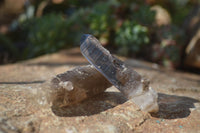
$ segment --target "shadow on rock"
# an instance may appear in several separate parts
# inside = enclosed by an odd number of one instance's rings
[[[97,114],[104,111],[114,107],[127,101],[127,99],[119,92],[104,92],[92,98],[86,100],[76,105],[64,107],[58,107],[52,106],[52,112],[56,115],[61,117],[65,117],[82,116],[88,116],[92,115]]]
[[[194,103],[200,102],[200,101],[199,101],[195,99],[183,96],[170,95],[164,94],[159,93],[158,96],[159,112],[157,113],[152,114],[153,117],[163,118],[165,119],[169,119],[184,118],[190,115],[191,111],[190,112],[190,108],[195,108]]]
[[[70,65],[77,66],[83,65],[87,65],[90,63],[84,62],[64,62],[66,63],[55,62],[51,63],[53,62],[40,62],[38,63],[28,63],[24,65],[29,66],[44,66],[51,67],[66,66],[72,66]]]
[[[21,84],[19,85],[24,84],[40,84],[45,82],[45,80],[39,80],[37,81],[28,81],[14,82],[0,82],[0,84]]]

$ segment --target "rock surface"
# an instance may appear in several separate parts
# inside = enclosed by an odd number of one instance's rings
[[[86,100],[79,104],[68,107],[55,108],[44,104],[40,104],[41,97],[36,92],[44,82],[57,74],[61,73],[80,65],[85,65],[89,63],[81,56],[79,49],[75,48],[67,51],[63,51],[55,54],[42,56],[31,60],[15,64],[6,65],[0,66],[0,132],[19,133],[29,132],[50,133],[58,132],[63,133],[70,133],[83,132],[87,133],[104,132],[114,133],[121,132],[164,132],[168,133],[175,132],[200,132],[200,75],[172,71],[168,71],[159,67],[158,65],[130,59],[122,59],[129,65],[133,67],[137,72],[150,79],[152,87],[159,93],[158,100],[160,111],[156,114],[150,114],[143,112],[132,102],[127,100],[123,96],[116,88],[112,87],[105,92],[90,99]]]

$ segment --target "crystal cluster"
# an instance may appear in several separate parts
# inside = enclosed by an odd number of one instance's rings
[[[87,98],[91,97],[104,91],[109,87],[113,85],[123,93],[125,97],[139,106],[141,110],[149,112],[158,112],[157,96],[157,92],[149,86],[149,81],[145,79],[139,74],[131,68],[125,65],[122,61],[111,55],[109,51],[102,47],[100,43],[96,38],[91,35],[85,34],[81,40],[81,51],[83,55],[92,65],[87,66],[79,67],[58,75],[51,80],[50,94],[49,98],[53,105],[58,106],[66,106],[70,105],[75,104],[82,101]]]

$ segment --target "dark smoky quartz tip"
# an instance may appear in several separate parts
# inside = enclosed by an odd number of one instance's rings
[[[81,44],[90,36],[92,35],[89,34],[83,34],[81,37],[80,44]]]

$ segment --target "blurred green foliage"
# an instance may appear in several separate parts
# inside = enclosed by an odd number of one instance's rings
[[[113,18],[114,13],[111,7],[110,8],[110,4],[105,2],[100,2],[97,4],[95,4],[88,17],[89,22],[89,26],[91,31],[94,35],[95,36],[101,36],[103,34],[108,34],[109,29],[114,28],[115,21],[114,16]]]
[[[24,50],[26,50],[25,56],[28,57],[32,57],[40,55],[45,53],[49,53],[54,52],[64,47],[66,43],[66,36],[68,35],[67,28],[68,30],[68,25],[67,25],[65,20],[64,19],[61,15],[51,14],[50,14],[40,18],[35,18],[24,22],[21,26],[24,30],[28,31],[27,38],[27,39],[29,43],[28,47]]]
[[[127,21],[122,24],[122,25],[117,31],[116,35],[115,42],[118,47],[120,47],[119,52],[120,54],[125,55],[127,56],[128,54],[133,53],[135,55],[140,52],[142,47],[147,44],[149,43],[148,31],[147,27],[141,25],[133,22]]]
[[[0,35],[3,50],[13,54],[18,59],[25,59],[57,51],[64,48],[69,48],[79,44],[80,37],[84,33],[92,34],[98,38],[103,45],[108,45],[114,48],[120,54],[128,56],[148,57],[148,59],[165,65],[166,60],[176,64],[179,60],[180,62],[181,50],[184,36],[181,25],[194,4],[187,0],[171,0],[167,1],[163,0],[155,1],[157,0],[113,0],[103,1],[81,0],[83,1],[75,0],[69,0],[59,4],[54,4],[48,0],[43,0],[41,1],[37,0],[27,7],[25,13],[18,19],[14,21],[10,28],[10,32],[4,36]],[[150,9],[154,5],[160,5],[169,12],[172,18],[172,23],[170,26],[162,27],[155,25],[155,12]],[[46,6],[41,10],[42,16],[36,16],[37,11],[41,8],[42,2],[46,2]],[[16,44],[23,44],[22,48]],[[147,55],[144,55],[145,51]]]
[[[147,5],[141,4],[135,12],[134,13],[134,9],[131,15],[131,19],[138,22],[140,24],[148,26],[152,26],[152,25],[155,20],[155,12],[151,10],[149,5]]]
[[[8,55],[12,57],[9,58],[12,58],[17,59],[19,54],[19,53],[16,47],[14,46],[12,41],[6,36],[2,34],[0,34],[0,38],[1,46],[2,49],[0,49],[0,53],[4,53],[6,51],[11,54]],[[4,56],[2,55],[0,55],[0,58],[2,61],[1,57],[2,58],[1,56]]]
[[[129,4],[132,6],[120,2],[116,0],[107,1],[101,1],[97,2],[92,5],[83,8],[81,5],[74,2],[68,1],[70,4],[65,3],[66,7],[66,15],[63,10],[64,9],[62,4],[59,12],[59,6],[56,4],[56,13],[52,12],[55,10],[52,6],[52,4],[44,9],[45,13],[42,17],[35,17],[26,19],[23,21],[20,19],[18,26],[23,32],[21,35],[25,37],[28,45],[22,53],[24,58],[29,58],[37,56],[42,54],[54,52],[62,48],[68,48],[73,46],[79,44],[80,36],[84,33],[88,33],[92,34],[98,38],[102,43],[106,45],[110,43],[114,44],[110,44],[117,47],[120,54],[129,55],[131,52],[138,53],[143,46],[149,42],[148,30],[147,26],[152,24],[154,19],[155,13],[152,11],[150,11],[150,6],[142,4],[138,4],[130,1]],[[126,14],[127,18],[122,18],[120,9]],[[70,5],[73,3],[76,7],[71,8]],[[119,26],[118,21],[120,21],[124,24],[120,25]],[[138,13],[132,13],[133,10]],[[121,9],[126,5],[125,9]],[[47,11],[52,11],[48,14]],[[53,8],[53,11],[50,10]],[[134,20],[134,23],[131,22]]]

